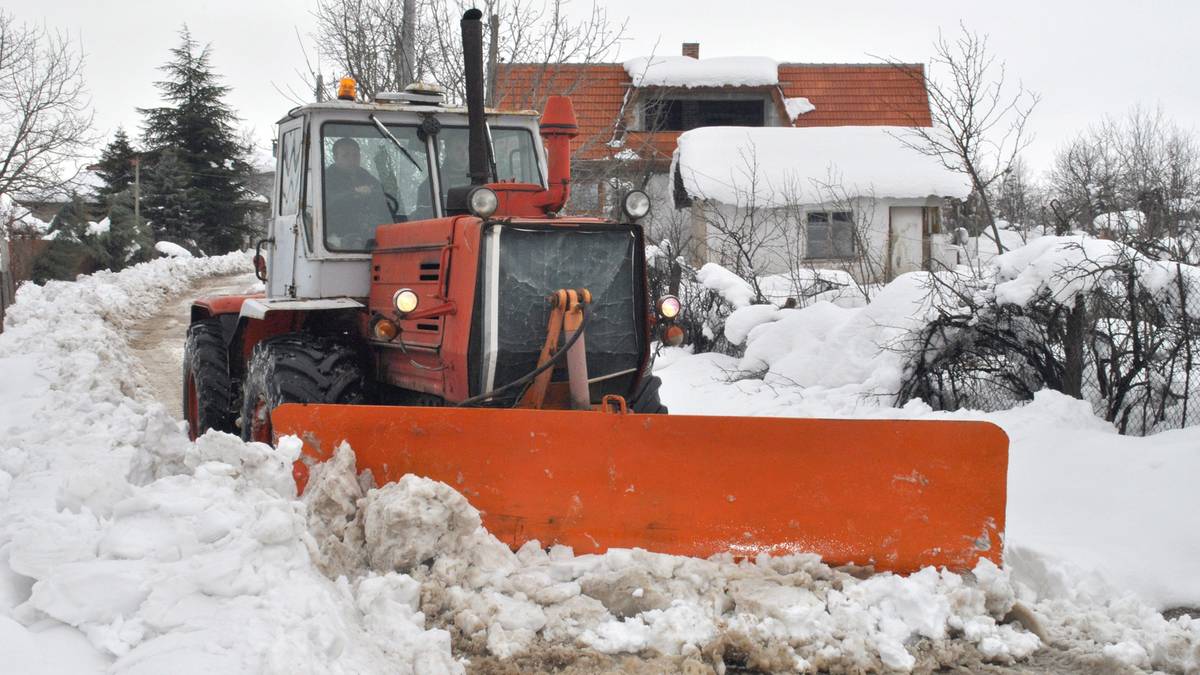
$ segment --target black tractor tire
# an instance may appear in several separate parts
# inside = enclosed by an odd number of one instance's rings
[[[649,375],[644,377],[628,403],[629,408],[631,412],[642,414],[668,414],[668,408],[660,402],[659,392],[662,382],[658,376]]]
[[[234,410],[234,387],[229,370],[228,355],[219,319],[211,318],[192,323],[188,329],[183,356],[182,401],[184,418],[188,424],[189,437],[193,440],[210,429],[236,434]]]
[[[243,386],[240,426],[242,439],[272,443],[270,411],[284,403],[317,403],[360,404],[366,401],[367,381],[359,351],[337,339],[302,333],[290,333],[266,340],[255,346],[248,365]]]

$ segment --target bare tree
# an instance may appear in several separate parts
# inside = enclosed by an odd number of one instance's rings
[[[400,91],[420,74],[417,59],[417,5],[415,0],[321,0],[313,13],[317,27],[313,36],[318,54],[334,64],[337,71],[326,77],[310,65],[310,77],[335,88],[340,75],[349,74],[355,78],[361,93],[368,97],[379,91]]]
[[[739,150],[738,165],[731,171],[727,185],[733,194],[732,204],[728,198],[719,201],[703,194],[690,195],[693,210],[698,208],[706,226],[710,260],[728,269],[750,284],[757,302],[764,302],[766,298],[761,281],[769,271],[783,267],[788,217],[788,210],[780,206],[778,190],[762,172],[753,142]]]
[[[314,14],[318,24],[313,36],[319,55],[337,71],[321,78],[331,86],[341,74],[351,74],[358,82],[361,94],[368,97],[379,91],[400,90],[414,80],[430,81],[444,87],[452,100],[463,101],[463,70],[459,20],[463,12],[475,3],[451,0],[320,0]],[[599,62],[615,52],[627,23],[613,24],[602,6],[595,3],[580,19],[568,11],[569,0],[488,0],[481,9],[489,18],[484,31],[489,63],[522,62],[542,65],[531,88],[522,94],[529,98],[538,95],[547,79],[555,77],[559,65],[571,63]],[[531,107],[540,101],[529,100],[495,101],[492,77],[487,84],[490,101],[516,107]],[[310,66],[306,78],[315,83],[321,68]],[[496,69],[488,67],[489,77]]]
[[[1194,134],[1169,119],[1161,108],[1150,110],[1135,106],[1122,118],[1106,118],[1078,136],[1058,152],[1050,175],[1051,189],[1065,216],[1081,228],[1091,231],[1096,218],[1103,214],[1119,214],[1111,218],[1119,226],[1106,228],[1104,235],[1120,239],[1149,255],[1187,261],[1194,243],[1194,234],[1200,203],[1200,146]]]
[[[75,41],[65,34],[34,25],[18,24],[12,14],[0,10],[0,194],[18,195],[43,194],[57,190],[67,184],[77,171],[75,160],[94,140],[91,130],[93,118],[83,76],[83,57]]]
[[[1027,129],[1028,120],[1039,99],[1038,95],[1026,89],[1019,83],[1012,87],[1007,80],[1005,64],[989,51],[988,36],[973,32],[960,23],[960,34],[951,40],[939,32],[930,66],[931,79],[926,83],[929,97],[932,126],[918,126],[918,120],[913,119],[911,128],[896,137],[908,147],[940,161],[946,169],[967,175],[980,204],[985,225],[990,227],[999,253],[1005,252],[997,228],[993,204],[993,189],[1011,169],[1019,154],[1033,140]],[[922,77],[921,73],[891,59],[887,60],[910,77]]]

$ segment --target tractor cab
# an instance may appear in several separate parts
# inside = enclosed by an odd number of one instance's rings
[[[276,180],[269,238],[264,244],[269,298],[298,298],[365,297],[370,293],[368,268],[378,225],[436,220],[463,209],[452,198],[470,185],[468,110],[443,104],[440,91],[427,85],[415,85],[400,94],[380,94],[369,104],[347,99],[315,103],[293,109],[278,124]],[[548,175],[536,111],[499,112],[488,110],[486,116],[489,182],[546,190]]]

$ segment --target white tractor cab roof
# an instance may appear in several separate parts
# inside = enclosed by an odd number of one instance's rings
[[[327,100],[327,101],[307,103],[292,109],[276,123],[282,124],[301,115],[317,111],[346,111],[386,113],[391,112],[405,112],[427,114],[460,114],[466,116],[468,108],[461,106],[451,106],[440,104],[417,104],[409,102],[362,102],[338,100]],[[485,108],[485,112],[490,119],[495,116],[539,117],[540,113],[535,110],[508,110],[492,108]]]

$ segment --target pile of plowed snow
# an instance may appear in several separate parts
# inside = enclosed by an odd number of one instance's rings
[[[225,673],[240,672],[444,673],[504,661],[525,669],[579,662],[606,669],[625,655],[637,655],[650,669],[703,671],[727,661],[765,670],[870,671],[1023,660],[1041,645],[1039,637],[1005,617],[1029,618],[1029,608],[1019,604],[1028,590],[988,562],[961,576],[929,569],[908,577],[880,575],[863,579],[808,556],[701,560],[622,549],[591,557],[531,544],[514,553],[481,528],[479,514],[451,487],[415,476],[377,489],[354,473],[350,449],[314,471],[309,491],[298,500],[289,473],[299,442],[288,438],[276,449],[212,432],[191,444],[173,413],[152,400],[123,334],[198,277],[246,271],[247,259],[239,255],[221,258],[157,260],[122,272],[22,289],[0,342],[0,637],[6,666],[17,672]],[[1096,601],[1068,581],[1072,593],[1036,606],[1047,634],[1096,657],[1178,671],[1196,667],[1200,622],[1170,621],[1134,600]]]

